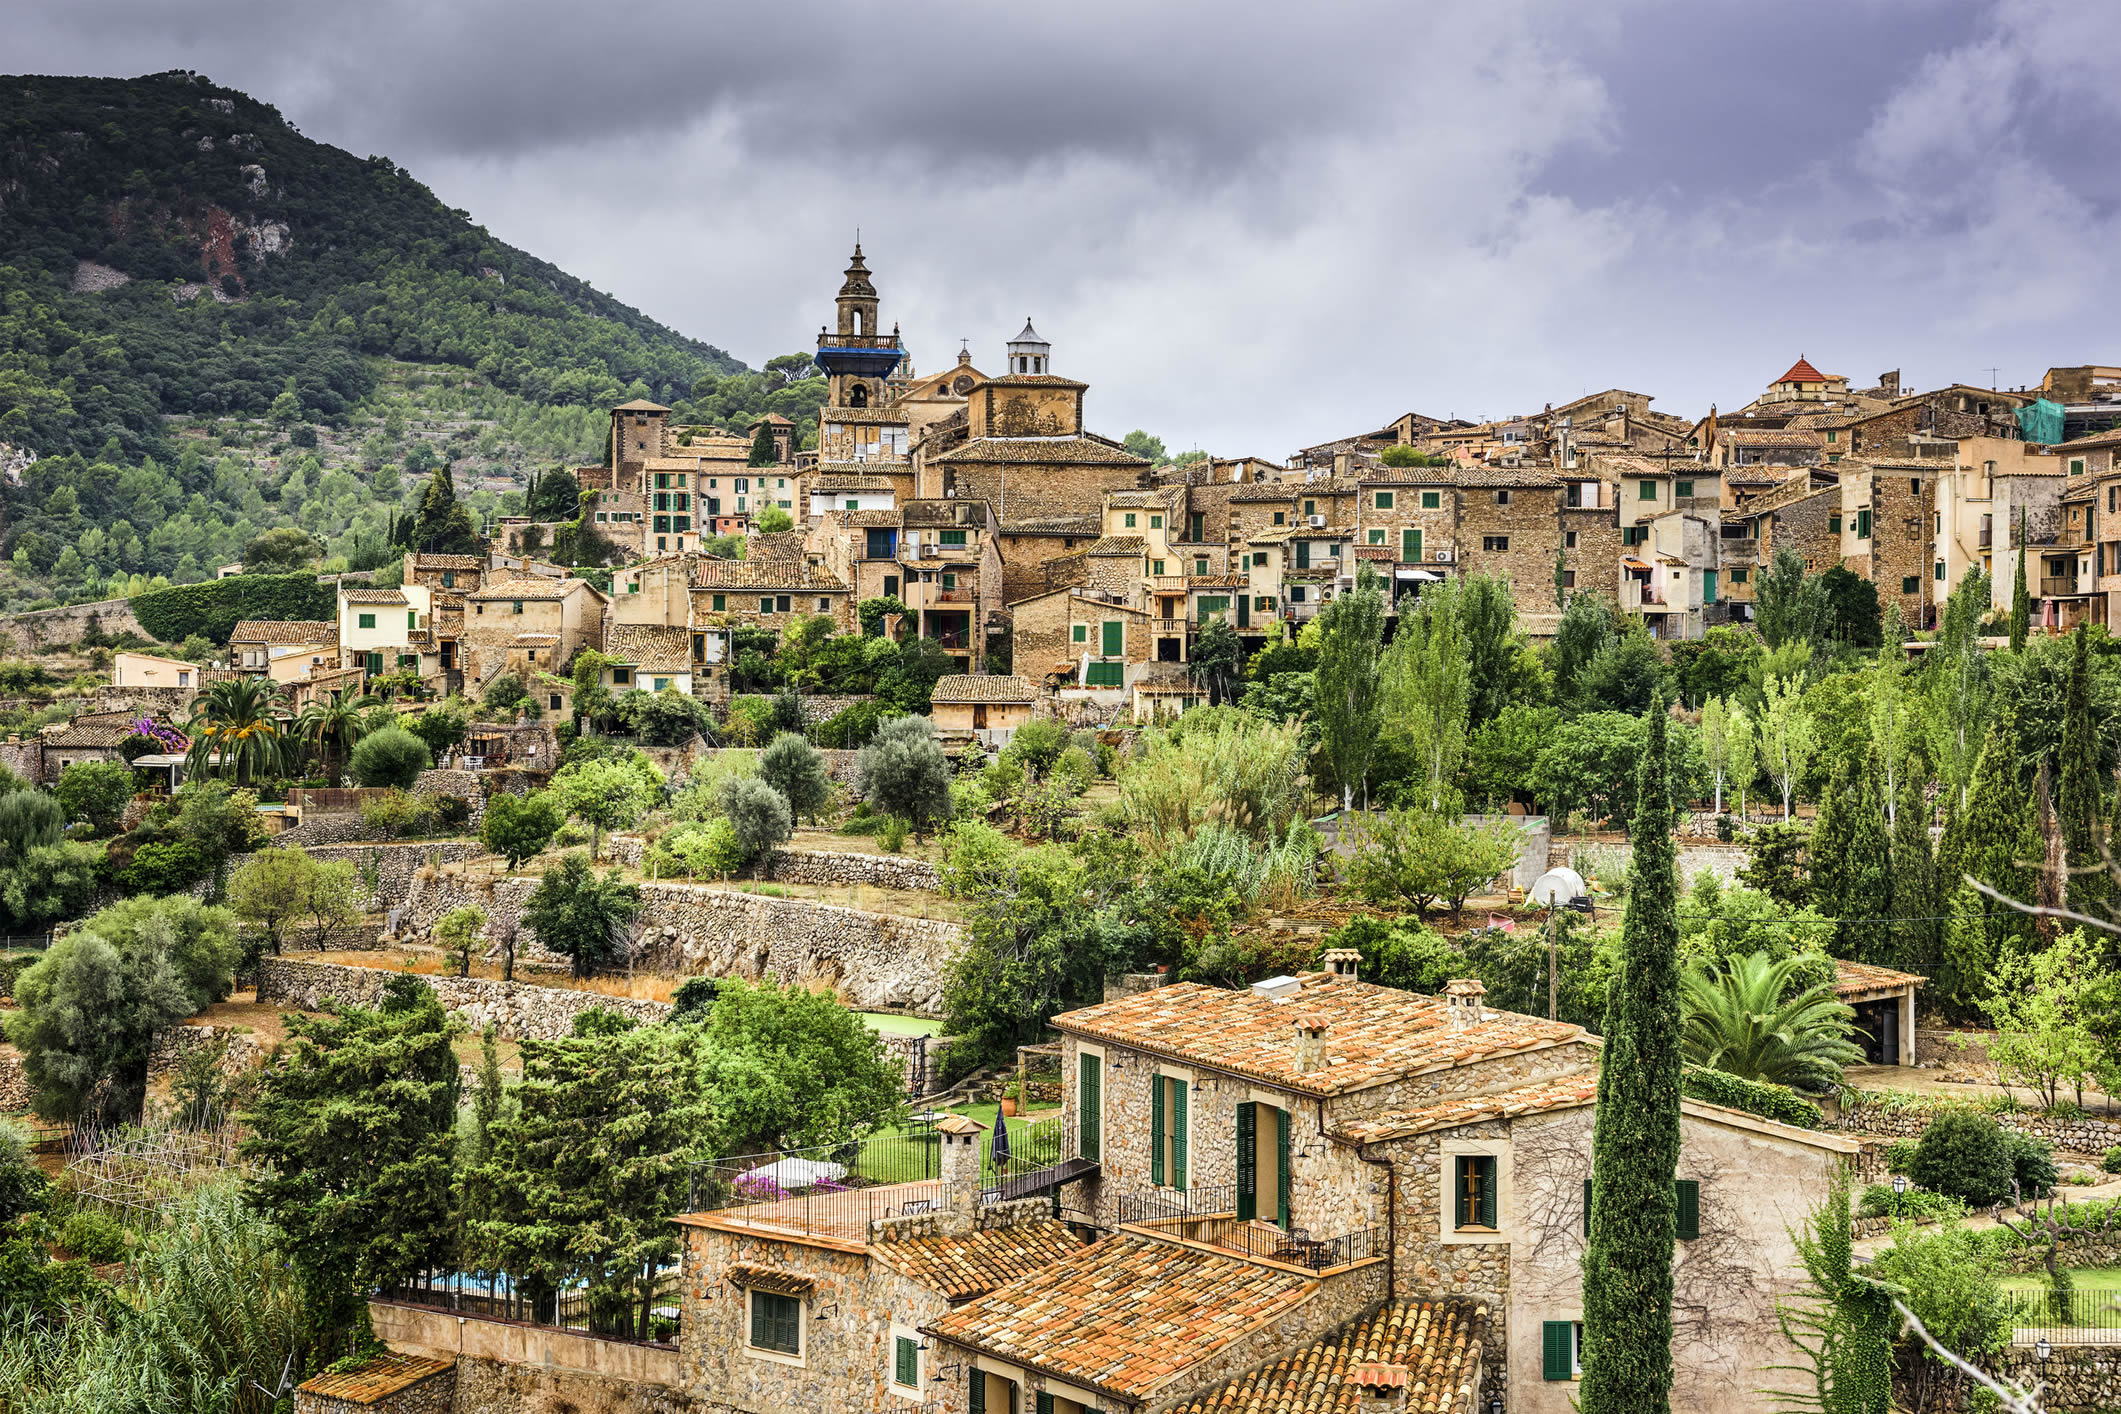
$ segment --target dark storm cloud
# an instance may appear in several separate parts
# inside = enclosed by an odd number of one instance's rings
[[[188,67],[277,104],[311,136],[360,152],[386,152],[498,234],[753,362],[801,346],[826,314],[853,229],[860,226],[887,305],[926,368],[968,339],[984,361],[1031,311],[1063,369],[1092,381],[1092,424],[1114,433],[1145,425],[1178,444],[1275,455],[1413,410],[1496,416],[1615,385],[1648,390],[1675,413],[1745,402],[1799,353],[1860,380],[1897,365],[1915,382],[2036,380],[2047,363],[2121,359],[2088,314],[2116,303],[2121,170],[2105,156],[2121,96],[2102,57],[2121,48],[2121,8],[2044,0],[1806,0],[1776,6],[1679,0],[1156,4],[1097,0],[1054,6],[793,3],[767,6],[412,0],[334,6],[254,0],[71,0],[13,16],[5,65],[38,71],[129,74]]]

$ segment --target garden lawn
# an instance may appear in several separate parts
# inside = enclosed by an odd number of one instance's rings
[[[2121,1292],[2121,1268],[2109,1267],[2105,1268],[2065,1268],[2075,1289]],[[2048,1285],[2044,1272],[2037,1271],[2004,1278],[2001,1284],[2005,1291],[2045,1291]]]

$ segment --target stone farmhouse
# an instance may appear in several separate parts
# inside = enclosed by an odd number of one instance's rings
[[[1325,970],[1233,991],[1187,984],[1122,995],[1056,1018],[1066,1079],[1056,1141],[1016,1168],[983,1159],[983,1126],[960,1117],[941,1124],[930,1175],[870,1186],[793,1187],[824,1175],[736,1165],[722,1176],[729,1200],[684,1218],[684,1392],[730,1409],[927,1407],[946,1412],[1412,1408],[1566,1412],[1580,1376],[1581,1296],[1600,1042],[1577,1027],[1485,1008],[1478,981],[1458,981],[1436,998],[1360,982],[1354,952],[1334,951]],[[1675,1407],[1744,1411],[1776,1408],[1761,1371],[1787,1358],[1774,1303],[1798,1286],[1790,1234],[1859,1151],[1857,1142],[1686,1099],[1677,1185]]]

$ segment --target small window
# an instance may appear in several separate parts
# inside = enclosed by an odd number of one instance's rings
[[[1205,575],[1209,573],[1209,560],[1204,557],[1196,557],[1194,564],[1194,573],[1198,575]]]
[[[1838,514],[1829,516],[1829,533],[1838,535],[1842,532],[1842,517]]]
[[[1367,531],[1368,539],[1367,543],[1371,545],[1384,545],[1386,534],[1385,529],[1373,528]]]
[[[1578,532],[1572,531],[1567,531],[1564,536],[1564,547],[1568,549],[1573,549],[1577,547],[1577,542]]]
[[[1739,567],[1730,569],[1729,576],[1731,584],[1743,584],[1748,582],[1749,572],[1746,568]]]
[[[1833,429],[1828,429],[1825,434],[1825,439],[1827,443],[1832,444],[1838,442],[1838,431]]]
[[[1688,1241],[1698,1239],[1700,1234],[1699,1213],[1699,1195],[1700,1185],[1697,1180],[1676,1180],[1675,1235],[1679,1240]]]
[[[821,614],[829,613],[831,609],[831,602],[829,598],[820,596],[816,601],[816,611]]]
[[[1511,492],[1507,489],[1500,489],[1495,494],[1495,504],[1500,505],[1509,505],[1511,502]]]
[[[939,534],[939,544],[946,546],[963,547],[967,542],[967,532],[961,528],[953,530],[942,530]]]
[[[1149,522],[1149,528],[1154,529],[1159,529],[1163,528],[1163,516],[1160,514],[1151,514]]]
[[[1655,501],[1657,497],[1656,481],[1646,479],[1639,482],[1638,499],[1644,501]]]
[[[1564,570],[1561,574],[1562,588],[1575,588],[1576,580],[1576,572],[1572,570]]]
[[[1286,512],[1277,510],[1273,514],[1273,524],[1278,526],[1286,524]]]
[[[1394,508],[1395,493],[1387,491],[1380,491],[1375,494],[1375,507],[1379,510],[1389,510]]]
[[[447,588],[454,588],[456,583],[455,571],[446,569],[442,574],[442,587]],[[600,521],[603,517],[599,515]]]
[[[1136,514],[1132,512],[1128,512],[1124,514],[1123,523],[1124,527],[1129,529],[1136,528],[1137,523]]]
[[[790,611],[791,605],[791,596],[787,595],[776,596],[775,609],[777,613],[786,613]]]
[[[941,575],[941,587],[945,590],[955,590],[957,583],[956,573],[946,572]]]
[[[917,1392],[920,1387],[920,1349],[916,1338],[898,1334],[894,1339],[894,1352],[893,1384],[900,1388]]]
[[[627,686],[632,683],[632,671],[631,667],[615,666],[612,670],[612,680],[614,686]]]
[[[638,593],[640,590],[640,583],[638,579],[628,582],[627,589],[627,593]]]
[[[1856,536],[1860,539],[1869,539],[1871,534],[1871,513],[1869,509],[1858,509],[1856,524]]]
[[[1683,498],[1690,498],[1694,496],[1694,483],[1690,480],[1683,480],[1675,483],[1675,496]]]
[[[1422,492],[1421,501],[1421,508],[1427,510],[1440,508],[1440,492],[1432,491]]]
[[[1303,514],[1309,516],[1317,514],[1315,500],[1305,500],[1303,503]]]
[[[1163,576],[1165,573],[1165,561],[1161,559],[1152,560],[1152,574],[1156,576]]]
[[[770,617],[774,611],[774,599],[770,597],[761,597],[759,601],[759,614]]]
[[[1946,579],[1946,563],[1941,560],[1935,562],[1934,567],[1934,578],[1939,582],[1944,582]]]
[[[1459,1155],[1454,1160],[1454,1227],[1460,1230],[1497,1230],[1496,1157],[1488,1155]]]
[[[1087,624],[1077,623],[1071,626],[1071,642],[1078,644],[1087,644]]]
[[[562,709],[562,696],[558,693],[551,693],[549,697],[548,705],[550,710],[557,712]]]
[[[1509,538],[1505,536],[1483,536],[1483,551],[1488,552],[1506,552],[1509,548]]]
[[[1919,576],[1905,576],[1902,580],[1902,594],[1911,594],[1919,593]]]
[[[772,1292],[753,1290],[751,1294],[750,1344],[753,1348],[788,1355],[799,1355],[801,1351],[801,1303],[795,1298]]]
[[[2084,473],[2086,464],[2084,459],[2080,457],[2071,459],[2069,463],[2069,475],[2080,475]]]
[[[1580,1379],[1582,1371],[1581,1361],[1583,1324],[1579,1321],[1544,1321],[1542,1325],[1542,1374],[1545,1381],[1566,1381]]]
[[[512,613],[520,615],[524,612],[524,601],[512,601]]]
[[[372,629],[376,627],[376,615],[372,613],[362,613],[357,616],[357,626],[362,629]]]
[[[726,595],[718,593],[711,596],[711,607],[713,612],[724,612],[726,608]]]

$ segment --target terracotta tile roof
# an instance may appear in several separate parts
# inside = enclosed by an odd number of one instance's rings
[[[866,463],[849,464],[833,464],[834,469],[829,472],[821,465],[810,481],[810,490],[818,492],[829,490],[846,490],[858,492],[882,492],[895,490],[892,480],[871,474]]]
[[[1089,384],[1050,374],[1009,374],[985,380],[989,384],[1000,386],[1013,385],[1055,387],[1086,389]]]
[[[1007,535],[1038,536],[1095,536],[1099,534],[1100,520],[1096,515],[1081,515],[1022,519],[1003,522],[998,527],[999,533]]]
[[[846,585],[822,569],[804,562],[784,559],[760,560],[702,560],[694,568],[693,587],[697,589],[761,589],[845,592]]]
[[[1104,536],[1085,549],[1092,556],[1137,556],[1147,553],[1146,539],[1137,535]]]
[[[1018,675],[983,675],[952,674],[939,677],[931,696],[932,700],[950,703],[1027,703],[1035,700],[1036,692],[1029,680]]]
[[[1034,1276],[997,1289],[921,1328],[938,1338],[1029,1366],[1135,1403],[1144,1403],[1189,1369],[1313,1295],[1318,1282],[1297,1272],[1256,1265],[1231,1256],[1124,1232],[1087,1248]]]
[[[72,721],[46,726],[37,738],[44,747],[87,749],[91,748],[114,749],[134,734],[132,728],[138,717],[130,713],[78,714]]]
[[[1377,1086],[1406,1075],[1483,1058],[1581,1040],[1585,1033],[1579,1027],[1506,1012],[1487,1011],[1482,1025],[1453,1031],[1443,999],[1355,981],[1326,972],[1302,975],[1300,995],[1281,1002],[1251,992],[1180,983],[1055,1016],[1054,1028],[1248,1076],[1306,1094],[1330,1095]],[[1291,1018],[1307,1011],[1327,1022],[1328,1066],[1300,1074],[1293,1069]]]
[[[264,642],[269,644],[302,645],[333,643],[337,641],[338,627],[335,621],[271,621],[247,620],[238,622],[230,633],[229,642]]]
[[[320,1375],[300,1385],[299,1390],[317,1397],[335,1399],[362,1406],[373,1405],[413,1385],[453,1369],[455,1360],[413,1356],[392,1352],[374,1357],[358,1368],[341,1373]]]
[[[1815,431],[1727,428],[1720,429],[1718,435],[1720,439],[1734,446],[1793,446],[1808,447],[1822,445],[1822,436]]]
[[[985,1229],[963,1236],[934,1236],[874,1242],[870,1249],[876,1259],[955,1302],[979,1297],[1021,1277],[1030,1276],[1075,1254],[1084,1244],[1066,1224],[1048,1218],[1004,1228]]]
[[[1829,379],[1814,368],[1802,355],[1788,371],[1775,381],[1779,383],[1786,382],[1824,382]]]
[[[1456,483],[1463,487],[1486,488],[1558,488],[1565,478],[1551,471],[1528,468],[1472,468],[1455,472]]]
[[[1836,974],[1835,990],[1838,996],[1878,990],[1926,985],[1926,978],[1879,966],[1836,959]]]
[[[555,580],[542,577],[511,579],[488,585],[467,597],[474,601],[563,601],[575,588],[592,589],[584,580]]]
[[[1170,504],[1174,488],[1145,490],[1115,491],[1105,493],[1105,504],[1109,507],[1125,509],[1132,508],[1163,508]]]
[[[1090,464],[1147,468],[1151,463],[1103,440],[1092,436],[1065,437],[975,438],[932,459],[937,464],[979,463]]]
[[[1340,1132],[1360,1142],[1378,1142],[1489,1120],[1584,1106],[1595,1103],[1598,1077],[1596,1069],[1497,1094],[1454,1097],[1429,1106],[1387,1112],[1341,1126]]]
[[[839,509],[829,510],[824,514],[836,516],[841,526],[861,528],[876,528],[896,527],[902,524],[902,513],[897,510],[883,510],[879,509],[850,511]]]
[[[792,529],[784,532],[770,532],[755,531],[747,535],[745,542],[745,560],[753,562],[761,562],[769,560],[796,561],[804,559],[806,554],[806,537],[804,532]]]
[[[760,1264],[736,1263],[725,1269],[725,1275],[733,1282],[748,1289],[760,1290],[789,1296],[806,1297],[815,1290],[815,1280],[806,1274]]]
[[[645,400],[634,400],[620,405],[613,410],[617,412],[626,412],[631,411],[668,413],[671,409]]]
[[[417,553],[414,558],[415,569],[457,569],[484,570],[487,565],[486,558],[479,556]]]
[[[2065,454],[2114,446],[2121,446],[2121,428],[2086,435],[2057,444],[2052,450],[2058,454]]]
[[[399,589],[386,589],[364,588],[352,589],[341,587],[339,594],[340,600],[345,603],[360,605],[404,605],[408,602],[406,597]]]
[[[1471,1408],[1472,1389],[1479,1372],[1489,1317],[1486,1305],[1461,1298],[1400,1303],[1361,1318],[1328,1337],[1250,1373],[1217,1390],[1175,1407],[1170,1414],[1354,1414],[1361,1409],[1364,1386],[1408,1390],[1408,1411],[1457,1411]]]

